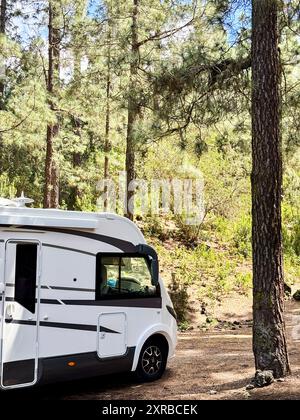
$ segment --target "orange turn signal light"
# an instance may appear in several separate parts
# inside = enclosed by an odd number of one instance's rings
[[[76,366],[76,362],[72,361],[70,362],[68,362],[68,366],[71,367],[75,367]]]

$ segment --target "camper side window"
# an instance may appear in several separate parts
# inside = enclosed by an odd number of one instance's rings
[[[32,313],[35,313],[36,288],[37,268],[37,244],[18,244],[16,250],[16,259],[15,282],[15,301]]]
[[[97,259],[97,276],[96,299],[115,298],[127,297],[127,298],[156,296],[157,288],[152,285],[149,266],[145,258],[140,256],[119,256],[98,254]]]

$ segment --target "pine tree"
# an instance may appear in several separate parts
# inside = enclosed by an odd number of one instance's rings
[[[136,126],[139,118],[140,106],[137,98],[135,95],[135,89],[137,81],[138,68],[140,57],[140,48],[138,38],[138,28],[139,4],[139,0],[133,0],[132,11],[131,36],[131,42],[130,47],[131,51],[130,62],[129,89],[128,96],[129,94],[128,105],[127,130],[126,141],[126,164],[127,186],[127,217],[132,220],[133,220],[134,209],[129,209],[129,203],[132,202],[133,193],[129,188],[130,183],[135,179],[135,156],[136,142],[135,138]]]
[[[112,21],[112,17],[111,8],[112,6],[108,4],[107,7],[107,43],[106,50],[107,48],[106,79],[106,99],[105,122],[105,138],[104,151],[105,155],[104,160],[104,178],[106,181],[109,177],[109,155],[110,147],[111,125],[111,105],[112,83]],[[106,198],[104,204],[104,210],[107,211],[108,207],[108,202]],[[105,185],[105,194],[107,194],[107,188]]]
[[[5,77],[5,68],[3,60],[3,56],[2,58],[0,54],[0,111],[4,109],[4,105],[5,101],[4,97],[5,93],[5,86],[3,78]],[[7,7],[7,1],[5,0],[1,0],[0,26],[0,37],[4,39],[6,31]],[[3,142],[2,133],[0,133],[0,174],[1,174],[3,170],[2,166],[3,154]],[[0,41],[3,42],[3,39]]]
[[[274,377],[279,378],[288,374],[290,370],[288,358],[284,316],[284,288],[282,242],[281,204],[282,198],[282,158],[280,120],[281,108],[280,81],[280,61],[278,47],[279,36],[278,25],[278,0],[252,0],[252,23],[253,27],[252,40],[252,154],[253,161],[252,180],[252,214],[253,222],[252,233],[253,255],[253,313],[254,317],[253,336],[253,347],[255,358],[256,368],[263,371],[268,370],[273,371]]]
[[[1,0],[1,4],[0,23],[0,37],[4,37],[6,33],[6,29],[7,11],[7,0]],[[1,65],[1,69],[0,70],[2,74],[0,74],[0,110],[3,110],[4,106],[4,99],[5,87],[4,82],[2,78],[4,77],[3,70],[4,72],[4,63],[1,62],[0,65]]]
[[[45,177],[44,206],[46,208],[59,208],[59,169],[55,157],[55,149],[54,142],[59,133],[59,124],[58,117],[56,113],[56,108],[55,97],[58,93],[60,82],[60,47],[61,37],[59,25],[59,6],[56,0],[49,0],[49,16],[48,63],[47,88],[49,99],[49,107],[54,113],[54,118],[56,121],[48,124],[47,129],[46,144]]]

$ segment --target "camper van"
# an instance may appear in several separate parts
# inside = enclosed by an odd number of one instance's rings
[[[164,372],[168,360],[174,356],[176,341],[176,315],[171,301],[159,275],[158,257],[154,249],[146,244],[144,237],[136,225],[127,219],[114,214],[102,213],[88,213],[28,208],[23,205],[29,201],[22,197],[14,201],[0,199],[0,364],[0,389],[4,390],[57,382],[121,372],[134,372],[143,381],[152,381],[160,378]]]

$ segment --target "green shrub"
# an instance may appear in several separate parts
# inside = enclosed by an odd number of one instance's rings
[[[181,242],[187,246],[188,247],[193,247],[197,245],[200,239],[202,225],[201,224],[197,225],[191,225],[186,223],[186,217],[183,215],[177,215],[175,218],[175,222],[178,229],[177,234],[177,235]]]
[[[248,294],[248,293],[252,286],[252,275],[249,271],[249,273],[238,273],[235,278],[235,284],[238,290],[239,291],[243,294]]]
[[[181,282],[177,280],[176,275],[172,272],[172,281],[169,287],[169,293],[175,309],[177,316],[178,324],[185,324],[188,322],[189,302],[189,296],[187,290],[186,284]]]
[[[163,218],[157,215],[153,216],[150,216],[146,218],[143,222],[141,227],[143,232],[147,237],[156,238],[163,241],[167,239],[168,237],[168,233],[165,226]]]
[[[298,222],[298,223],[295,227],[293,237],[293,248],[297,256],[300,256],[300,218]]]
[[[244,216],[235,224],[233,232],[233,245],[237,253],[246,258],[251,257],[251,238],[252,234],[251,231],[251,216]]]
[[[7,175],[5,173],[0,175],[0,197],[9,198],[13,198],[15,197],[17,192],[15,187],[14,183],[11,183]]]

